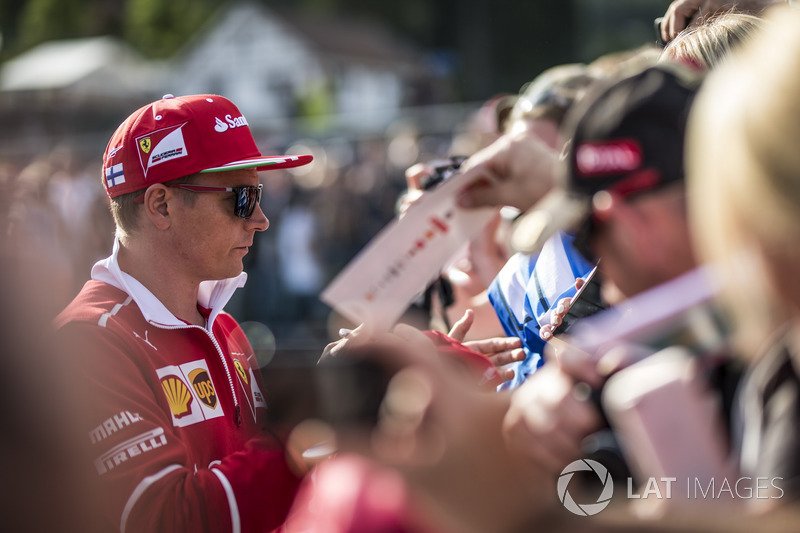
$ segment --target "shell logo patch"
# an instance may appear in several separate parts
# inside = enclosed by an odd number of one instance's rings
[[[193,398],[191,394],[181,379],[175,376],[169,376],[161,380],[161,384],[167,399],[171,412],[174,417],[179,418],[191,413],[191,409],[190,404]]]
[[[212,378],[208,369],[206,361],[202,359],[179,365],[172,365],[157,369],[156,373],[161,383],[173,422],[174,427],[184,427],[224,415]]]

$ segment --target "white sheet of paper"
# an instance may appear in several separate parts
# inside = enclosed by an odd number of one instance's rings
[[[346,318],[356,324],[367,323],[377,331],[390,329],[427,285],[436,278],[451,257],[467,242],[477,235],[497,212],[497,208],[463,209],[455,204],[456,195],[466,185],[460,175],[456,175],[423,196],[407,210],[404,216],[389,223],[342,271],[321,294],[321,299]]]
[[[702,348],[708,351],[725,342],[721,325],[716,323],[715,298],[721,289],[718,280],[708,268],[701,266],[628,299],[605,311],[578,321],[570,332],[570,345],[599,357],[620,344],[653,345],[654,350],[673,345],[687,346],[687,341],[697,343],[696,349]]]

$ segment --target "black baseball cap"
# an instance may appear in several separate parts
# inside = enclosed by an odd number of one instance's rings
[[[689,110],[702,80],[702,75],[681,66],[666,63],[648,67],[633,75],[595,88],[568,114],[565,124],[566,135],[570,140],[565,150],[560,184],[516,222],[511,243],[518,250],[528,253],[538,252],[548,238],[558,231],[576,232],[590,220],[592,197],[600,191],[614,192],[624,197],[661,188],[684,179],[684,139]]]

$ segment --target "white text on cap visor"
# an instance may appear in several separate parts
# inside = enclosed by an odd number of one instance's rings
[[[582,143],[576,151],[576,164],[579,174],[586,176],[594,176],[630,172],[639,168],[642,162],[642,155],[640,145],[634,140],[630,139],[596,143]]]

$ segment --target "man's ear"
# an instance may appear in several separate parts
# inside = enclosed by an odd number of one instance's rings
[[[171,223],[171,216],[170,203],[176,200],[172,191],[162,184],[153,184],[144,192],[144,209],[147,217],[155,227],[161,230],[169,229]]]

